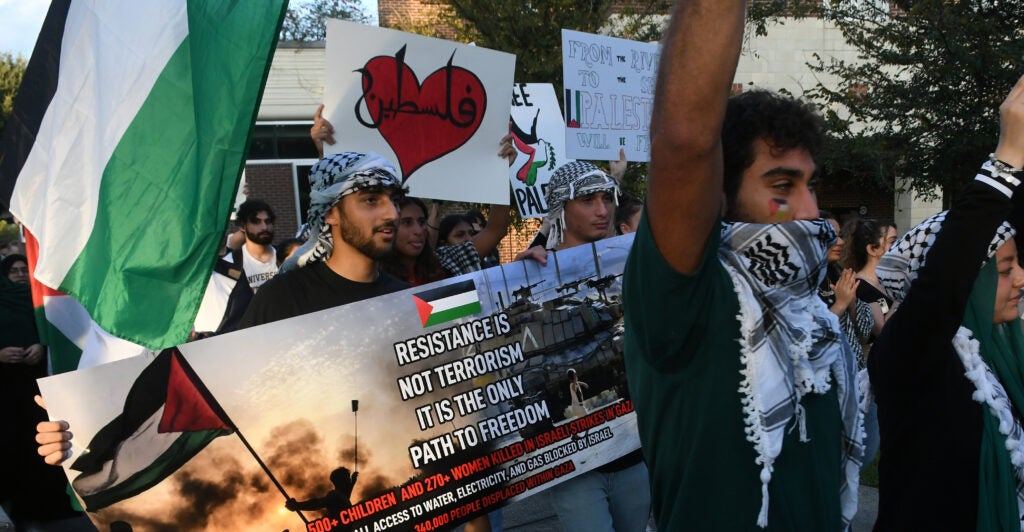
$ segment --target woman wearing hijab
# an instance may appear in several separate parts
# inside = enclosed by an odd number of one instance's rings
[[[1008,219],[1020,226],[1024,193],[1014,195],[1024,175],[1024,77],[1001,105],[1001,134],[998,147],[971,183],[958,195],[952,210],[933,216],[906,234],[883,258],[876,271],[882,285],[900,305],[875,343],[867,364],[878,409],[881,441],[879,508],[875,530],[971,530],[994,531],[1021,530],[1021,510],[1024,506],[1024,434],[1020,422],[1024,408],[1024,343],[1016,309],[1024,279]]]
[[[23,255],[10,255],[0,262],[0,403],[2,407],[0,437],[0,500],[14,521],[16,529],[36,529],[48,523],[57,529],[61,526],[71,527],[76,523],[64,522],[60,525],[53,524],[59,520],[80,516],[71,506],[62,470],[48,466],[37,455],[35,438],[36,424],[45,420],[45,412],[36,406],[33,397],[39,393],[35,380],[47,376],[46,349],[40,343],[36,328],[26,266],[27,261]]]

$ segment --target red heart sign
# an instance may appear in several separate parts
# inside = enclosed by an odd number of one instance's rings
[[[467,142],[478,129],[486,110],[487,98],[482,82],[473,72],[453,65],[454,52],[445,66],[433,72],[420,84],[415,74],[404,62],[406,47],[404,46],[393,56],[378,56],[370,59],[361,70],[363,95],[356,104],[356,118],[364,126],[377,129],[396,155],[405,181],[420,167],[455,150]],[[370,119],[363,117],[363,103]]]

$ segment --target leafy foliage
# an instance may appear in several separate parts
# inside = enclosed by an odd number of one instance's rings
[[[8,118],[12,112],[14,99],[22,80],[27,64],[26,59],[20,55],[14,56],[13,54],[5,52],[0,52],[0,131],[2,131]]]
[[[840,29],[845,39],[858,50],[859,61],[844,61],[822,55],[810,66],[815,73],[835,76],[840,82],[830,86],[820,83],[807,95],[826,108],[832,139],[823,161],[826,173],[843,175],[862,185],[878,187],[891,182],[896,175],[910,179],[912,191],[932,196],[937,186],[948,197],[974,176],[979,165],[995,147],[999,130],[998,106],[1021,74],[1024,52],[1024,3],[1016,1],[982,0],[923,0],[898,2],[830,0],[822,5],[818,14]]]
[[[333,18],[363,23],[369,22],[370,17],[364,10],[359,0],[312,0],[307,2],[291,2],[282,25],[280,39],[295,41],[318,41],[326,39],[326,30],[325,19]]]

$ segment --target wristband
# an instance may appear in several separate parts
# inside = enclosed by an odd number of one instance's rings
[[[1002,193],[1009,198],[1012,197],[1014,192],[1024,178],[1024,171],[1016,168],[1003,161],[994,158],[994,154],[990,154],[990,159],[983,164],[980,171],[975,179],[985,183]]]

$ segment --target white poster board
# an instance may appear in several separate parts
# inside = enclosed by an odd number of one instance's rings
[[[565,128],[554,87],[550,84],[535,84],[517,83],[513,90],[511,115],[512,121],[513,141],[517,151],[517,158],[510,169],[509,176],[513,191],[514,206],[523,218],[535,218],[547,216],[547,208],[545,197],[549,180],[554,170],[570,161],[565,158]]]
[[[497,157],[500,139],[508,132],[507,102],[511,101],[515,61],[514,55],[443,40],[337,20],[328,20],[325,70],[324,115],[334,125],[336,144],[324,146],[326,154],[347,151],[374,151],[391,160],[400,172],[412,196],[428,198],[495,204],[508,204],[507,161]]]
[[[566,153],[569,158],[589,160],[617,160],[620,147],[625,150],[627,161],[647,162],[650,158],[649,127],[654,95],[655,80],[660,56],[660,45],[590,34],[562,29],[564,86],[565,90],[563,104],[566,128]]]

